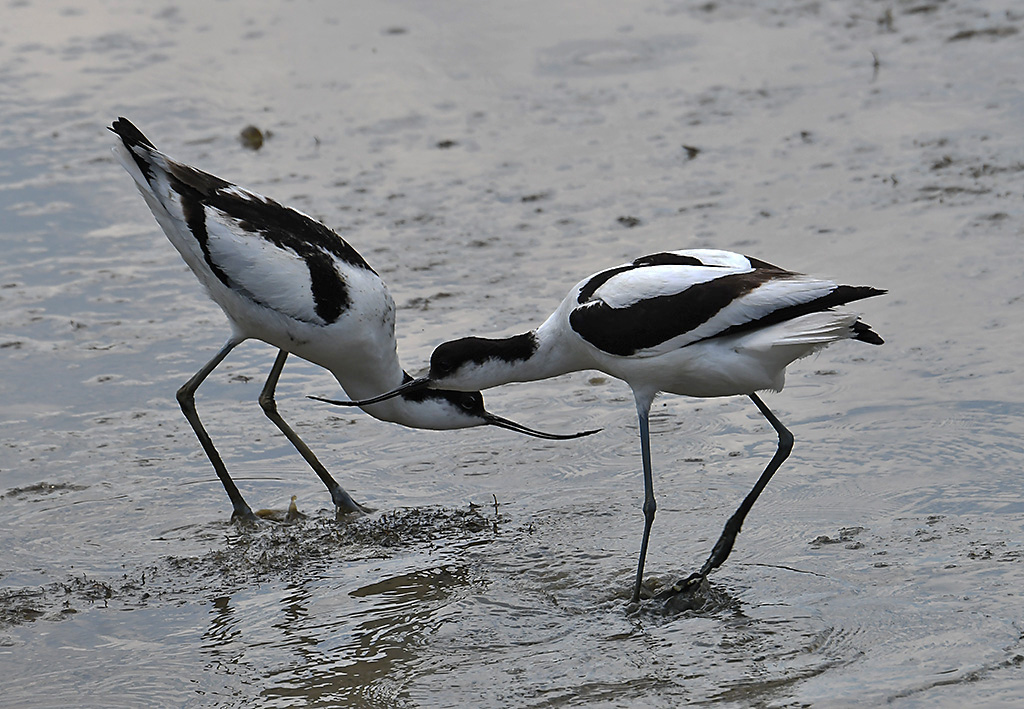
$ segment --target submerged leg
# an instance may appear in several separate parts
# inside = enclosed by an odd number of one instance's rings
[[[267,417],[278,427],[326,485],[338,512],[357,512],[366,513],[374,511],[354,501],[348,493],[338,484],[305,443],[284,420],[278,411],[275,399],[275,390],[288,355],[286,351],[280,350],[259,398],[259,403]]]
[[[635,604],[639,602],[646,555],[651,531],[657,507],[653,489],[653,482],[650,447],[649,420],[650,400],[643,401],[637,396],[637,407],[640,432],[645,494],[643,508],[645,523],[632,599]]]
[[[242,340],[230,339],[219,352],[178,390],[176,396],[183,413],[188,420],[222,483],[233,505],[232,519],[255,520],[256,518],[231,478],[222,460],[211,439],[200,420],[195,405],[194,395],[196,390],[208,376]]]
[[[793,447],[794,441],[793,435],[778,419],[756,394],[748,395],[778,434],[779,442],[777,450],[760,477],[734,514],[729,518],[721,535],[707,560],[699,571],[659,595],[668,595],[696,587],[715,569],[725,562],[729,555],[746,516],[774,474],[789,455]]]

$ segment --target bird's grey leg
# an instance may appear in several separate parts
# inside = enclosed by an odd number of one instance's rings
[[[640,432],[645,494],[643,508],[645,523],[632,599],[635,604],[639,602],[646,555],[648,547],[650,534],[657,507],[653,489],[653,482],[650,447],[649,420],[650,401],[643,402],[638,397],[637,406]]]
[[[358,503],[339,485],[310,449],[279,414],[275,399],[275,390],[288,355],[285,350],[280,350],[259,397],[259,403],[266,415],[288,439],[327,487],[330,493],[337,512],[344,513],[356,512],[368,513],[374,510]]]
[[[729,555],[746,516],[774,474],[791,453],[794,442],[794,436],[778,419],[756,394],[748,395],[778,434],[779,441],[777,450],[758,480],[734,514],[728,520],[720,537],[707,560],[698,572],[660,593],[659,597],[667,596],[696,587],[715,569],[725,562]]]
[[[256,517],[242,496],[227,470],[209,435],[203,426],[196,410],[194,396],[197,389],[208,376],[242,340],[230,339],[219,352],[177,391],[176,397],[185,416],[188,420],[222,483],[233,505],[232,520],[239,519],[252,522]]]

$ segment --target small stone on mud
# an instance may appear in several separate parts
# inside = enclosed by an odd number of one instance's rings
[[[262,147],[267,136],[257,127],[250,124],[241,130],[239,136],[240,141],[243,147],[257,152]]]

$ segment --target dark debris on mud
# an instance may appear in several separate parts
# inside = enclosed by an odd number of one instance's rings
[[[742,616],[742,605],[737,595],[724,586],[712,582],[705,578],[697,588],[674,592],[673,584],[678,585],[674,579],[668,580],[663,584],[657,579],[649,578],[644,581],[644,598],[639,605],[634,606],[631,615],[638,618],[657,619],[672,619],[680,617]]]
[[[482,533],[495,531],[500,518],[482,513],[485,509],[474,505],[464,508],[453,509],[439,508],[405,508],[387,512],[372,518],[361,518],[350,525],[348,532],[352,541],[367,546],[398,547],[440,539],[451,540],[466,537],[475,537]]]
[[[70,492],[85,490],[87,486],[80,485],[69,483],[49,483],[44,481],[35,484],[22,487],[11,488],[0,495],[0,500],[7,499],[13,499],[33,497],[39,497]]]
[[[232,526],[222,546],[200,557],[169,557],[165,560],[167,568],[200,579],[201,583],[189,583],[193,586],[240,586],[316,573],[335,560],[347,562],[359,559],[387,558],[408,550],[432,549],[492,535],[497,525],[494,517],[486,518],[476,507],[455,509],[437,508],[405,508],[365,517],[336,519],[332,515],[301,517],[289,523],[265,522],[256,525]]]
[[[290,522],[264,521],[254,525],[230,525],[221,544],[202,555],[168,557],[140,568],[128,568],[117,578],[103,578],[70,572],[64,580],[30,587],[0,587],[0,629],[39,620],[60,621],[89,608],[133,609],[156,603],[183,603],[215,596],[267,582],[288,581],[320,574],[334,561],[391,557],[407,551],[435,549],[468,541],[477,542],[493,537],[500,519],[493,513],[484,515],[480,507],[455,508],[406,508],[366,517],[337,520],[330,515],[300,516]],[[9,490],[7,495],[28,493]]]
[[[477,540],[484,534],[494,534],[496,518],[484,516],[477,507],[455,509],[437,508],[405,508],[354,519],[336,519],[330,516],[302,516],[288,523],[267,522],[254,526],[232,526],[224,546],[198,558],[168,558],[168,565],[196,570],[208,577],[220,577],[238,582],[270,580],[285,574],[313,567],[320,568],[335,557],[349,561],[362,558],[387,558],[406,549],[437,547],[470,539]]]
[[[811,541],[810,543],[813,548],[820,548],[827,545],[842,544],[846,545],[846,548],[860,548],[864,545],[854,539],[866,530],[862,527],[856,526],[852,527],[841,528],[837,536],[833,537],[826,535],[820,535]]]
[[[146,591],[145,573],[139,577],[131,577],[126,574],[119,579],[111,581],[98,580],[83,574],[70,576],[66,580],[27,588],[0,588],[0,628],[18,625],[38,620],[60,621],[73,615],[85,608],[97,607],[110,608],[112,600],[119,609],[144,604],[150,599],[150,593]]]

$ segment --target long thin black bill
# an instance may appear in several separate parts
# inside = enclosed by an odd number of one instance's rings
[[[346,401],[329,399],[311,395],[306,398],[313,399],[340,406],[353,406],[360,407],[377,403],[393,398],[407,392],[417,390],[428,386],[430,382],[429,378],[421,377],[422,378],[413,379],[390,391],[371,398],[357,401]]]
[[[526,435],[548,440],[568,440],[584,437],[598,433],[601,429],[590,430],[569,434],[554,434],[532,429],[521,424],[485,411],[482,415],[487,425],[491,425]],[[405,392],[422,388],[430,382],[426,377],[412,380],[394,390],[373,398],[357,401],[344,401],[309,395],[308,398],[339,406],[362,406],[369,405],[392,398]]]
[[[570,434],[553,434],[539,431],[507,419],[495,415],[488,412],[484,417],[488,424],[523,434],[547,440],[567,440],[579,438],[595,434],[601,431],[601,429],[596,429]]]

